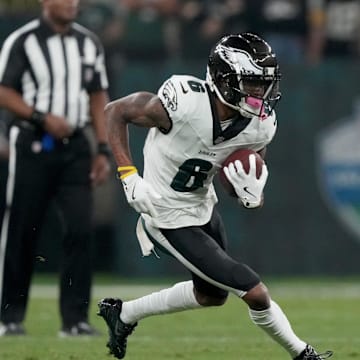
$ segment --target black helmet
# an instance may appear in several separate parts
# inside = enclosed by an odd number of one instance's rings
[[[269,115],[281,96],[279,89],[280,73],[276,57],[268,43],[258,36],[251,33],[243,33],[236,35],[229,35],[222,38],[212,49],[209,57],[206,78],[211,90],[215,92],[220,101],[226,105],[238,111],[244,116],[250,117],[254,115],[259,116],[265,112]],[[244,85],[253,83],[260,84],[265,88],[264,95],[260,97],[255,96],[246,92]]]

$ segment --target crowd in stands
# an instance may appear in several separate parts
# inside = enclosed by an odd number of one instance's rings
[[[78,21],[98,34],[103,42],[110,57],[116,56],[118,61],[157,61],[165,59],[202,59],[208,55],[211,45],[226,33],[234,33],[246,31],[256,32],[270,42],[282,63],[294,63],[305,62],[316,65],[326,57],[357,58],[360,50],[360,0],[354,0],[82,0],[82,11]],[[3,20],[11,21],[5,12],[12,10],[13,17],[23,9],[29,15],[27,7],[36,11],[38,7],[37,0],[3,1],[0,10],[2,28],[7,25]]]
[[[116,74],[126,72],[127,64],[147,62],[156,65],[165,61],[171,62],[182,61],[188,62],[206,59],[212,45],[225,34],[249,31],[257,33],[265,38],[271,44],[281,64],[307,64],[314,67],[319,64],[327,57],[358,59],[360,39],[360,0],[354,0],[100,0],[86,0],[79,21],[97,33],[105,46],[108,60],[108,72]]]
[[[145,60],[157,60],[167,58],[202,59],[208,55],[211,45],[226,33],[236,33],[246,31],[256,32],[271,43],[281,62],[286,63],[306,62],[315,65],[327,57],[358,57],[360,44],[360,1],[356,0],[106,0],[88,0],[81,17],[82,21],[99,33],[111,53],[120,52],[130,61]]]

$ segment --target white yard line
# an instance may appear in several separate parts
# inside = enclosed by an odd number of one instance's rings
[[[106,297],[114,297],[129,298],[141,296],[147,294],[151,292],[156,291],[169,286],[170,285],[160,285],[118,285],[114,286],[110,285],[97,285],[93,286],[92,293],[92,297],[100,299]],[[31,287],[31,297],[38,298],[54,298],[58,296],[59,290],[56,285],[50,285],[36,284]]]
[[[356,298],[360,299],[360,284],[355,283],[347,283],[335,282],[337,283],[317,284],[279,284],[269,285],[270,291],[273,297],[292,298],[302,298],[304,299],[313,297],[326,299],[327,298]],[[152,284],[140,285],[136,284],[130,285],[93,285],[92,298],[97,299],[105,297],[113,297],[130,298],[137,297],[171,286],[169,282],[168,284]],[[34,284],[31,289],[31,297],[36,298],[54,298],[58,297],[58,287],[55,285],[46,285]]]

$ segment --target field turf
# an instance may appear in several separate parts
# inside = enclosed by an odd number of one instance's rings
[[[148,318],[142,321],[129,339],[126,360],[272,360],[290,359],[286,352],[270,339],[250,321],[245,304],[232,295],[225,306],[218,308],[195,310],[174,314]],[[320,351],[331,349],[335,352],[332,359],[347,360],[360,359],[360,279],[294,279],[281,280],[270,279],[266,282],[275,301],[279,303],[287,314],[298,335],[315,346]],[[127,299],[159,289],[172,283],[151,285],[123,284],[121,280],[114,278],[113,285],[95,279],[90,319],[92,324],[102,331],[103,335],[96,338],[58,338],[57,333],[60,325],[57,306],[57,291],[55,285],[37,282],[32,289],[27,319],[25,325],[29,335],[22,337],[0,337],[0,360],[110,360],[105,345],[107,338],[105,325],[102,319],[96,316],[96,303],[100,298],[108,296],[121,296]]]

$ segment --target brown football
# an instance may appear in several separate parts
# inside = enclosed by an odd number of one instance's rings
[[[228,180],[223,170],[223,167],[228,166],[232,161],[234,164],[235,160],[240,160],[246,173],[250,172],[249,171],[249,155],[254,154],[256,158],[256,175],[258,179],[261,175],[262,171],[262,167],[264,162],[261,156],[256,152],[252,150],[246,149],[239,149],[228,156],[223,163],[221,168],[219,172],[219,178],[221,183],[228,194],[234,197],[237,197],[236,193],[232,185]]]

